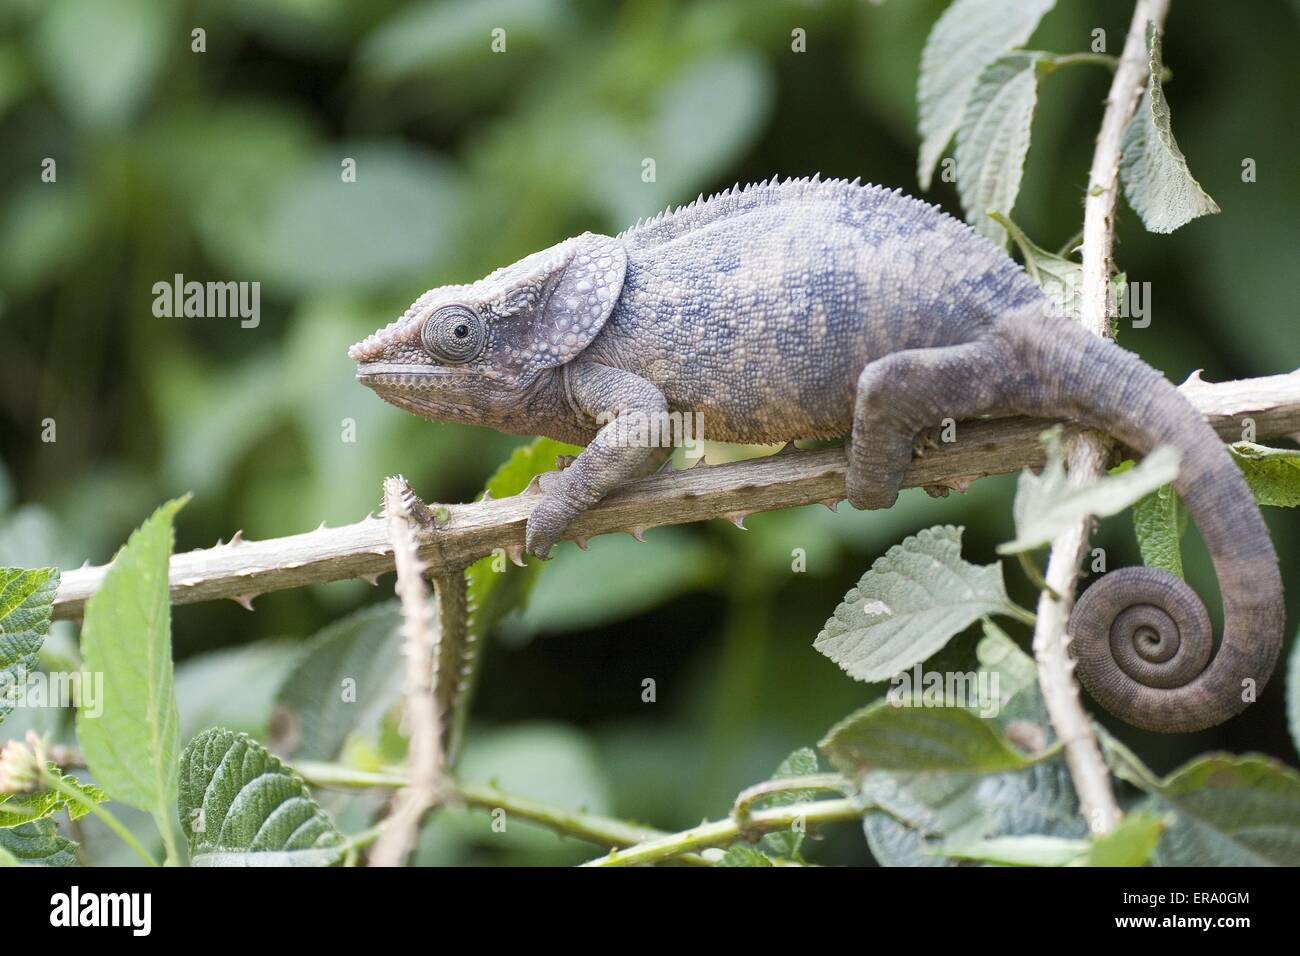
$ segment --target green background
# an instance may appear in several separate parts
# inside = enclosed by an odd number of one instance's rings
[[[222,0],[0,0],[0,565],[103,563],[161,500],[194,491],[178,523],[178,550],[207,546],[235,531],[259,539],[357,520],[377,505],[383,476],[403,472],[427,500],[468,501],[519,440],[466,426],[430,424],[388,406],[353,381],[347,346],[400,313],[427,286],[464,281],[582,230],[614,232],[671,204],[773,174],[860,177],[915,192],[915,88],[921,48],[942,2],[561,2],[557,0]],[[587,556],[566,544],[541,577],[530,608],[498,629],[486,663],[465,770],[527,794],[677,828],[725,812],[735,794],[871,696],[810,647],[844,590],[893,542],[932,523],[966,524],[966,556],[983,564],[1011,533],[1009,477],[940,501],[909,491],[888,514],[805,508],[750,518],[746,533],[723,521],[594,540]],[[1119,210],[1117,259],[1132,281],[1150,282],[1154,322],[1144,331],[1121,327],[1120,340],[1179,382],[1199,366],[1209,381],[1290,371],[1300,355],[1294,225],[1300,200],[1296,4],[1174,3],[1165,45],[1174,128],[1194,174],[1224,210],[1166,237],[1147,234],[1127,206]],[[392,594],[389,577],[264,595],[251,615],[231,601],[178,607],[173,620],[184,734],[214,722],[264,733],[275,683],[298,642],[349,611]],[[1109,73],[1076,67],[1044,81],[1016,220],[1038,244],[1054,249],[1078,230],[1088,165]],[[1284,726],[1280,679],[1257,706],[1231,724],[1200,734],[1161,738],[1108,722],[1161,772],[1209,749],[1260,750],[1296,763]],[[586,846],[520,827],[505,841],[452,814],[426,833],[422,862],[564,862],[590,855]],[[236,319],[156,319],[151,286],[178,273],[189,279],[261,282],[261,325],[243,330]],[[1132,4],[1061,0],[1028,45],[1063,53],[1086,49],[1097,26],[1117,53]],[[809,854],[821,863],[869,860],[858,828],[843,826]],[[1120,516],[1096,536],[1114,566],[1138,560],[1128,518]],[[1300,558],[1294,515],[1268,514],[1288,582]],[[1193,544],[1188,577],[1217,608],[1213,574]],[[357,829],[370,805],[351,799],[331,807]],[[928,198],[959,214],[953,186],[938,182]],[[1023,576],[1008,565],[1012,595],[1033,600]],[[342,158],[357,160],[358,183],[340,183]],[[507,53],[491,53],[489,32],[506,28]],[[791,573],[791,548],[807,550],[807,572]],[[207,53],[190,52],[192,28],[206,29]],[[57,183],[39,181],[43,158],[57,160]],[[791,52],[793,28],[807,30],[807,53]],[[66,625],[52,638],[50,654],[72,646]],[[1258,183],[1241,182],[1244,158],[1257,161]],[[642,182],[642,158],[655,158],[657,182]],[[643,679],[656,680],[657,703],[641,702]],[[44,419],[55,419],[57,442],[40,441]],[[343,419],[356,420],[356,442],[341,441]],[[111,856],[90,830],[87,851]],[[720,447],[709,461],[744,453]],[[1288,589],[1293,622],[1300,588]]]

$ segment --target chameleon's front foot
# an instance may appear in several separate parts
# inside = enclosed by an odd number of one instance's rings
[[[561,538],[566,528],[585,508],[566,493],[563,471],[553,471],[539,475],[534,492],[542,497],[527,520],[525,548],[527,552],[541,559],[547,559],[550,550]]]

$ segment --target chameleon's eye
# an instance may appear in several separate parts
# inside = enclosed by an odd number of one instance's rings
[[[481,318],[469,307],[462,305],[450,305],[439,309],[426,320],[422,332],[423,344],[434,358],[445,364],[462,364],[473,360],[482,350],[486,341],[486,327]]]

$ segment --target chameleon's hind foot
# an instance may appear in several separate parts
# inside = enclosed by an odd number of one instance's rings
[[[865,474],[851,464],[846,479],[846,497],[850,504],[857,510],[873,510],[886,509],[892,506],[898,498],[900,481],[895,476],[885,476],[883,481],[879,474]]]

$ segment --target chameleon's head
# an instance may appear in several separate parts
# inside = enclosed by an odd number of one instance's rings
[[[351,347],[348,356],[358,363],[357,379],[388,402],[430,419],[478,423],[505,430],[529,432],[520,401],[543,373],[571,361],[590,343],[608,318],[621,292],[627,257],[620,241],[609,237],[587,233],[522,259],[470,285],[445,286],[426,291],[398,320]]]

